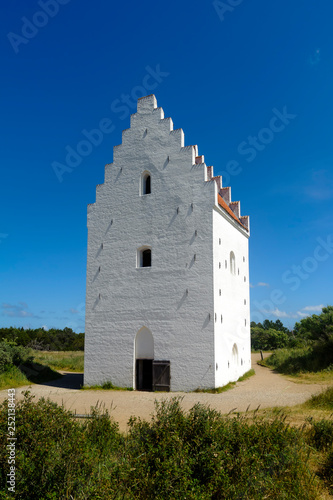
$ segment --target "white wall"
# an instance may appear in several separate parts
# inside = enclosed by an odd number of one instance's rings
[[[215,359],[216,377],[215,386],[219,387],[237,379],[251,368],[250,335],[249,281],[248,233],[235,221],[235,223],[223,210],[216,207],[213,212],[214,281],[214,307],[216,316],[215,329]],[[230,252],[235,254],[235,274],[232,274],[230,267]],[[238,356],[238,364],[234,363],[232,352],[234,344],[237,344]],[[221,314],[224,320],[221,324]]]
[[[144,326],[153,334],[155,359],[165,359],[171,361],[171,390],[192,390],[198,387],[213,387],[215,383],[214,353],[213,240],[212,210],[216,196],[216,185],[214,181],[204,183],[205,165],[195,165],[196,147],[184,147],[183,130],[173,130],[172,119],[164,119],[163,110],[157,107],[154,95],[138,101],[138,112],[131,117],[131,128],[123,131],[122,145],[114,147],[114,162],[105,168],[105,184],[97,186],[96,203],[88,207],[88,242],[85,363],[85,385],[100,384],[109,380],[117,386],[134,386],[135,335]],[[136,268],[137,249],[147,244],[152,250],[152,268]],[[150,171],[152,191],[150,195],[139,196],[141,172]]]

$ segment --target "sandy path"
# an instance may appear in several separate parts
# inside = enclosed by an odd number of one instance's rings
[[[227,413],[235,408],[239,411],[245,411],[249,405],[252,410],[259,406],[263,408],[278,406],[292,406],[303,402],[315,393],[321,392],[324,386],[317,384],[302,384],[292,382],[266,368],[257,365],[256,361],[260,358],[260,354],[252,354],[252,365],[255,370],[256,374],[247,380],[236,384],[235,388],[221,394],[189,393],[174,392],[170,393],[156,393],[129,391],[99,391],[79,390],[83,380],[83,374],[69,374],[59,380],[43,385],[35,385],[27,386],[16,389],[16,400],[22,398],[22,392],[28,389],[38,398],[43,397],[48,398],[79,414],[86,414],[90,412],[90,407],[102,402],[110,412],[114,419],[119,422],[120,430],[125,431],[129,417],[133,414],[147,420],[154,411],[154,400],[170,399],[175,396],[183,396],[182,404],[185,409],[189,409],[197,402],[205,404],[222,412]],[[0,394],[0,402],[7,398],[7,390],[2,390]]]

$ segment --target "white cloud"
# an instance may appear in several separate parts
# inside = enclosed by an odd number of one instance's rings
[[[250,284],[250,288],[259,287],[267,287],[271,286],[267,283],[263,282],[258,282],[256,285]]]
[[[301,311],[297,311],[297,314],[301,317],[306,317],[310,315],[310,313],[305,313]]]
[[[13,317],[17,317],[24,318],[28,317],[39,318],[35,314],[27,310],[28,309],[28,305],[24,302],[19,302],[18,305],[13,304],[5,303],[2,304],[2,313],[4,316]]]
[[[312,311],[316,312],[317,311],[321,312],[323,307],[326,307],[322,304],[320,305],[311,306],[307,306],[301,309],[304,311]]]
[[[271,314],[277,317],[282,317],[286,318],[288,317],[292,317],[291,315],[284,311],[280,311],[277,307],[274,311],[271,311]]]

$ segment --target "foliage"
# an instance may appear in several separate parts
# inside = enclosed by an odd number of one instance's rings
[[[84,333],[76,334],[72,329],[67,327],[62,330],[60,329],[54,329],[44,330],[43,328],[35,329],[28,329],[11,327],[9,328],[0,328],[0,339],[11,341],[15,341],[17,345],[30,347],[38,350],[67,351],[71,351],[84,350]]]
[[[264,351],[277,349],[282,348],[288,345],[290,338],[287,333],[278,330],[261,328],[258,326],[252,326],[251,329],[251,348],[254,350],[264,350]]]
[[[313,315],[309,317],[303,319],[298,323],[295,324],[294,331],[297,337],[301,337],[316,341],[330,342],[333,347],[333,306],[327,306],[322,309],[322,313],[319,315]]]
[[[21,385],[25,385],[31,382],[39,383],[53,380],[60,377],[61,375],[50,368],[39,363],[34,362],[33,350],[21,346],[17,346],[15,342],[2,341],[4,342],[0,342],[0,388],[17,387]]]
[[[308,432],[308,442],[318,450],[320,451],[325,450],[332,448],[333,444],[333,420],[323,419],[318,421],[314,421],[311,417],[308,421],[312,424]]]
[[[319,461],[319,467],[316,474],[322,479],[328,488],[329,492],[333,495],[333,425],[332,414],[330,419],[324,419],[316,421],[311,418],[308,419],[310,427],[306,432],[306,441],[319,452],[318,454],[317,461]]]
[[[34,402],[30,394],[26,393],[24,399],[17,402],[16,417],[17,446],[16,453],[16,481],[17,499],[107,499],[114,498],[163,500],[168,499],[265,499],[296,498],[301,500],[318,498],[315,483],[309,469],[307,446],[303,438],[302,430],[289,427],[282,415],[277,415],[272,421],[256,415],[251,420],[245,416],[223,416],[218,412],[197,403],[187,414],[182,408],[179,397],[156,403],[156,410],[151,422],[130,418],[130,433],[126,437],[119,433],[118,426],[107,413],[99,408],[92,409],[93,418],[83,423],[76,421],[64,408],[44,399]],[[7,457],[6,451],[7,407],[6,402],[0,406],[0,491],[4,494],[6,489]]]
[[[333,410],[333,386],[326,388],[325,390],[318,394],[312,395],[310,399],[305,403],[308,407],[315,408]]]
[[[34,360],[55,370],[71,371],[78,372],[84,372],[84,353],[81,351],[34,351]]]
[[[277,350],[261,364],[274,368],[281,373],[294,375],[303,372],[319,372],[325,370],[331,370],[333,363],[333,306],[323,307],[322,313],[319,316],[315,315],[301,320],[300,323],[296,323],[294,333],[285,347],[287,348]],[[258,338],[264,338],[265,330],[262,329],[258,335],[258,326],[253,326],[253,335],[252,344],[255,345]]]
[[[25,349],[22,347],[15,344],[15,342],[3,341],[0,344],[0,373],[4,373],[6,371],[12,366],[18,366],[22,364],[27,362],[31,362],[33,358],[31,350]]]
[[[333,361],[330,351],[324,344],[315,345],[301,348],[287,349],[280,349],[276,351],[262,362],[259,364],[273,368],[279,372],[288,375],[295,375],[299,373],[310,372],[320,372],[325,369],[329,369]]]

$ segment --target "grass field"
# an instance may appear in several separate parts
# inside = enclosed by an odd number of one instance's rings
[[[84,351],[34,351],[33,355],[36,362],[46,365],[55,370],[69,371],[78,372],[84,372]]]
[[[307,383],[329,383],[333,382],[333,364],[327,364],[327,355],[324,348],[315,350],[314,348],[304,347],[305,348],[283,349],[278,349],[270,356],[257,363],[261,365],[275,370],[279,373],[284,375],[294,382]],[[324,352],[325,356],[325,362],[321,358]]]

